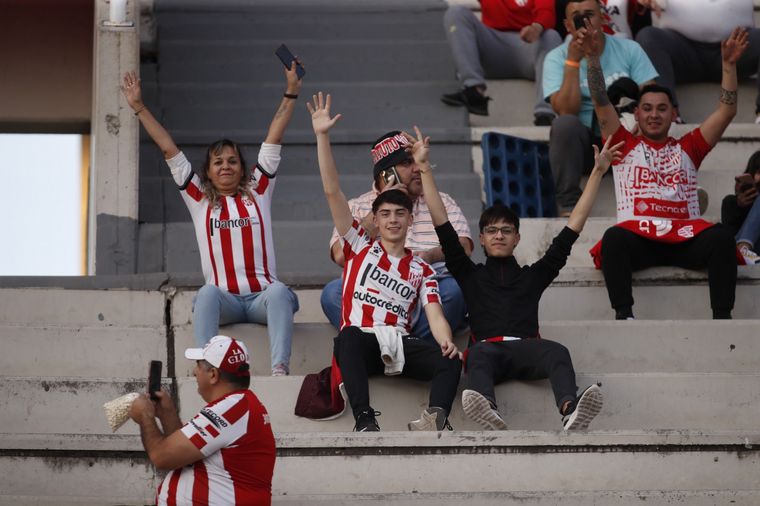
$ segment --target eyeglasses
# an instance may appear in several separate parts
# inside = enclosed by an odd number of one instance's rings
[[[496,235],[498,231],[504,236],[516,233],[514,227],[508,226],[499,227],[493,226],[488,226],[483,228],[483,232],[487,235]]]

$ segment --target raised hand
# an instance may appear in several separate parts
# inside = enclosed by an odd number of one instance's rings
[[[749,44],[748,33],[743,27],[736,27],[728,38],[721,42],[721,53],[723,62],[728,64],[735,65]]]
[[[297,64],[299,64],[303,67],[304,65],[297,56],[295,60],[291,62],[290,67],[285,69],[285,73],[287,82],[287,93],[292,94],[298,94],[301,88],[302,80],[298,78],[297,73]]]
[[[134,71],[129,71],[124,74],[123,79],[123,83],[120,88],[132,110],[137,110],[143,106],[141,95],[141,80],[139,79]]]
[[[412,146],[405,149],[413,156],[416,163],[419,164],[423,164],[428,162],[430,137],[423,137],[420,130],[417,126],[414,126],[416,137],[413,136],[406,132],[401,133],[408,139]]]
[[[601,151],[601,153],[596,145],[593,146],[595,163],[593,170],[599,172],[602,174],[606,173],[613,162],[620,160],[622,156],[621,149],[624,144],[624,140],[614,145],[611,145],[612,136],[609,136]]]
[[[307,102],[307,107],[312,119],[312,124],[315,134],[327,134],[329,131],[342,116],[339,113],[330,119],[331,96],[327,93],[326,100],[321,91],[317,95],[313,95],[313,103]]]
[[[596,56],[600,56],[602,52],[602,39],[604,36],[602,30],[594,27],[588,18],[584,18],[585,29],[578,30],[583,32],[578,43],[585,57]]]

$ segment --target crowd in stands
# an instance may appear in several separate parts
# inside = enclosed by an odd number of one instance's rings
[[[754,250],[760,238],[760,152],[754,154],[722,205],[722,225],[702,219],[697,196],[697,170],[736,115],[738,79],[756,73],[760,59],[758,30],[744,26],[753,16],[753,0],[669,0],[665,8],[655,0],[481,0],[481,18],[464,6],[451,6],[443,20],[462,90],[441,97],[446,104],[465,107],[472,114],[488,114],[486,79],[519,78],[536,81],[534,124],[550,126],[549,152],[560,215],[568,220],[539,261],[520,267],[513,254],[520,240],[520,217],[500,203],[486,209],[480,217],[478,239],[487,259],[480,265],[470,259],[475,244],[465,217],[452,197],[437,191],[429,137],[397,130],[383,134],[371,145],[372,169],[369,192],[349,200],[342,192],[329,134],[341,117],[331,112],[331,95],[316,94],[307,105],[316,139],[319,172],[335,228],[329,253],[344,275],[326,285],[320,302],[328,319],[336,328],[331,376],[353,412],[356,431],[379,431],[378,413],[370,402],[368,378],[374,375],[396,375],[431,382],[428,406],[408,426],[410,430],[445,430],[464,368],[467,382],[461,400],[464,414],[487,430],[507,428],[498,408],[493,385],[514,379],[549,379],[564,430],[584,430],[602,408],[603,394],[596,383],[578,393],[570,351],[559,343],[539,338],[538,306],[542,293],[559,274],[583,228],[605,173],[613,173],[617,220],[590,253],[602,272],[616,319],[633,319],[632,273],[657,264],[707,270],[713,319],[732,318],[738,263],[760,263]],[[167,395],[159,393],[157,402],[142,397],[131,409],[153,462],[174,470],[159,490],[159,499],[195,493],[185,465],[203,460],[207,471],[224,475],[228,457],[220,464],[217,452],[230,451],[231,443],[254,432],[268,436],[250,443],[253,453],[235,453],[238,463],[256,461],[265,479],[247,491],[256,502],[271,479],[274,454],[266,410],[247,389],[250,373],[244,344],[219,335],[219,326],[235,322],[266,323],[269,331],[272,376],[288,375],[294,313],[299,309],[296,295],[277,278],[270,209],[280,157],[282,136],[292,116],[301,86],[294,64],[285,71],[286,89],[252,169],[246,164],[238,144],[224,139],[211,144],[198,174],[141,99],[140,81],[132,71],[124,75],[123,93],[144,128],[160,148],[193,219],[206,282],[194,302],[193,326],[198,348],[187,350],[186,357],[197,362],[195,373],[201,395],[208,404],[192,422],[182,426]],[[669,135],[671,125],[690,113],[679,109],[674,85],[694,81],[717,81],[714,113],[677,140]],[[228,488],[206,488],[205,493],[223,497],[249,478],[226,474]],[[462,353],[453,342],[453,332],[469,324],[470,342]],[[620,118],[623,111],[631,114],[628,124]],[[589,177],[581,191],[581,176]]]

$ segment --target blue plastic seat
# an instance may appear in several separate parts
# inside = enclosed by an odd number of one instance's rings
[[[483,157],[484,187],[488,206],[498,203],[508,206],[521,217],[555,217],[557,212],[553,179],[549,163],[548,146],[544,143],[524,139],[494,132],[488,132],[483,135],[481,142]]]

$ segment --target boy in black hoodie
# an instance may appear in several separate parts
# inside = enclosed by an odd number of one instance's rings
[[[618,154],[623,142],[611,147],[607,141],[601,152],[595,147],[595,164],[583,194],[570,215],[567,226],[558,234],[544,256],[532,265],[520,267],[512,254],[519,241],[519,217],[506,206],[495,205],[485,210],[480,219],[480,241],[488,258],[485,264],[475,264],[464,252],[450,223],[436,187],[428,157],[430,140],[415,127],[417,137],[406,134],[413,144],[411,151],[420,169],[425,197],[445,256],[447,267],[461,287],[468,310],[472,335],[466,358],[468,385],[462,396],[463,409],[467,416],[489,430],[503,430],[507,428],[497,409],[493,384],[513,379],[529,380],[549,378],[565,430],[584,430],[601,409],[603,398],[599,385],[593,383],[578,396],[574,370],[568,350],[561,344],[540,338],[538,324],[538,306],[541,295],[563,267],[592,207],[602,177]]]

